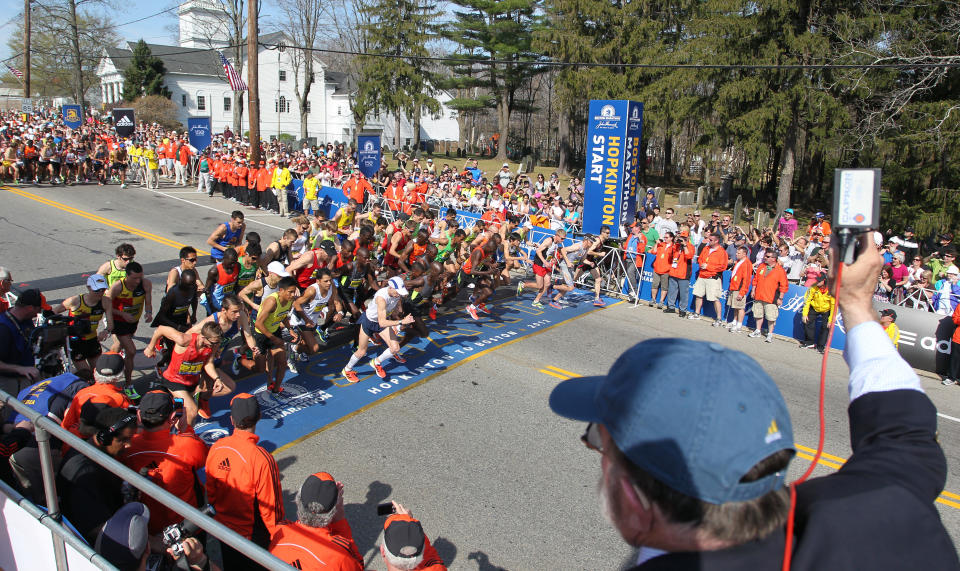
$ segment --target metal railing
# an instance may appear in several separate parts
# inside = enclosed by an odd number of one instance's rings
[[[58,571],[66,571],[68,567],[65,544],[75,547],[79,544],[86,545],[59,523],[61,518],[50,444],[51,435],[56,437],[99,465],[132,485],[159,503],[176,512],[255,562],[269,569],[289,569],[289,565],[229,528],[140,475],[86,441],[72,434],[51,419],[38,413],[9,394],[0,389],[0,401],[26,417],[34,426],[39,450],[43,485],[48,512],[40,521],[52,520],[57,526],[43,523],[54,532],[54,552]],[[108,565],[103,567],[103,558],[90,556],[90,561],[106,569],[113,569]],[[87,545],[81,552],[85,556],[92,551]],[[6,494],[6,488],[0,488]]]

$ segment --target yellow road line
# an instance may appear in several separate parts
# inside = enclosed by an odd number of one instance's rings
[[[392,399],[440,375],[447,373],[456,368],[491,352],[546,332],[554,328],[584,317],[604,308],[596,308],[579,315],[522,336],[510,340],[504,343],[473,354],[458,362],[452,364],[445,369],[432,374],[410,385],[391,393],[340,418],[276,449],[271,453],[275,455],[291,447],[350,419],[374,407]],[[625,302],[621,301],[606,307],[612,307]]]
[[[839,470],[846,461],[845,459],[822,451],[818,464],[835,469]],[[936,500],[939,503],[953,508],[960,509],[960,503],[945,498],[949,498],[960,500],[960,495],[944,490]],[[813,461],[816,453],[816,449],[796,443],[794,445],[798,450],[796,456],[809,461]],[[563,372],[569,374],[570,377],[581,376],[581,375],[554,367],[546,366],[545,368]],[[568,378],[540,368],[539,372],[562,379]]]
[[[581,376],[577,374],[557,367],[551,366],[545,366],[545,368],[556,372],[566,376],[568,378]]]
[[[542,369],[540,369],[539,372],[562,380],[566,380],[570,378],[569,376],[556,373],[548,370]]]
[[[178,249],[188,245],[183,243],[173,240],[112,220],[85,211],[61,204],[53,200],[19,189],[4,186],[0,188],[8,192],[83,218],[145,238],[158,243]],[[199,255],[209,255],[209,252],[197,249]]]

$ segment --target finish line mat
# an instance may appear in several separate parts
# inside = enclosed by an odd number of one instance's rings
[[[491,350],[602,308],[593,306],[593,293],[576,290],[565,297],[569,304],[560,310],[545,306],[542,310],[531,306],[532,294],[520,299],[513,298],[490,306],[491,313],[474,322],[462,309],[439,314],[437,320],[427,322],[430,332],[429,339],[417,339],[403,348],[404,365],[391,358],[385,365],[387,377],[383,379],[376,376],[368,361],[386,349],[384,345],[371,346],[365,358],[354,367],[361,381],[351,385],[340,374],[352,351],[349,343],[311,357],[310,361],[299,364],[299,374],[286,371],[282,394],[275,395],[266,390],[265,374],[257,374],[238,380],[236,392],[246,392],[256,396],[261,406],[262,418],[255,429],[260,438],[259,444],[271,452],[281,450],[354,413],[421,383],[438,374]],[[212,419],[198,422],[195,427],[197,434],[209,444],[233,430],[229,415],[229,401],[232,395],[211,400]],[[604,297],[608,307],[619,300]]]

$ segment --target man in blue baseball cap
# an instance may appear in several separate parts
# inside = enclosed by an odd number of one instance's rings
[[[581,440],[602,455],[600,491],[605,513],[627,543],[639,548],[636,570],[699,569],[721,570],[781,568],[784,558],[791,497],[785,483],[786,468],[795,453],[790,417],[777,385],[751,357],[714,343],[656,338],[633,346],[616,361],[606,376],[572,379],[559,384],[550,396],[550,406],[560,415],[589,423]],[[936,439],[936,411],[910,366],[900,357],[876,319],[870,298],[883,261],[868,240],[860,240],[860,258],[844,269],[838,300],[847,330],[845,358],[850,368],[850,430],[853,454],[837,473],[798,485],[791,569],[960,569],[957,554],[933,504],[945,484],[947,465]],[[686,375],[676,375],[678,359],[690,364]]]

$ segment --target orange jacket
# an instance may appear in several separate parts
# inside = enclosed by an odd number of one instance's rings
[[[246,166],[240,165],[235,168],[235,172],[237,177],[237,185],[242,187],[246,187],[247,183],[247,178],[248,170]]]
[[[708,278],[712,278],[721,274],[727,267],[729,259],[725,249],[719,246],[712,250],[708,247],[703,248],[698,259],[699,269],[699,277]]]
[[[363,560],[353,539],[352,531],[345,518],[332,522],[327,528],[312,528],[297,522],[286,522],[278,527],[267,550],[272,554],[296,568],[304,571],[323,570],[360,571],[363,567]]]
[[[238,177],[237,168],[235,164],[228,164],[226,167],[226,173],[227,181],[229,185],[234,186],[238,185]]]
[[[105,403],[112,407],[121,408],[128,408],[132,403],[118,386],[108,383],[98,383],[84,388],[77,392],[64,416],[61,426],[75,435],[80,436],[78,429],[82,406],[89,401],[96,403]]]
[[[404,193],[403,187],[399,185],[389,185],[384,192],[384,197],[387,201],[390,209],[395,211],[399,209]]]
[[[364,197],[366,192],[372,192],[372,186],[369,181],[364,178],[350,178],[343,186],[343,193],[348,199],[353,198],[359,205],[363,205],[365,202]]]
[[[140,432],[133,437],[129,447],[122,452],[118,459],[131,469],[138,472],[145,467],[149,468],[148,478],[185,502],[194,506],[198,506],[195,484],[197,470],[204,467],[208,451],[207,445],[197,437],[191,428],[187,433],[172,435],[168,431]],[[148,528],[150,535],[159,533],[168,525],[182,521],[183,516],[161,504],[144,493],[141,501],[151,510]]]
[[[734,270],[731,274],[731,278],[729,288],[729,292],[737,292],[744,296],[748,293],[751,283],[751,278],[753,271],[753,265],[749,258],[745,257],[742,261],[735,262]]]
[[[781,302],[784,295],[788,290],[788,283],[786,274],[781,264],[778,262],[771,268],[765,264],[759,265],[756,269],[753,280],[753,298],[764,303],[774,303],[777,297],[777,293],[779,290]]]
[[[178,162],[184,165],[189,165],[189,158],[192,154],[190,150],[189,146],[184,144],[179,147],[180,156]]]
[[[247,175],[247,188],[251,190],[255,189],[257,184],[259,170],[255,168],[249,168]]]
[[[259,170],[257,182],[257,191],[262,192],[272,187],[272,182],[274,167],[264,168]]]
[[[668,245],[664,242],[658,242],[654,248],[653,253],[655,257],[653,263],[653,271],[657,274],[667,274],[671,268],[673,260],[673,244]]]
[[[956,343],[960,343],[960,304],[958,304],[954,311],[952,315],[952,320],[957,326],[954,331],[952,338],[952,342]]]
[[[251,538],[255,517],[261,518],[272,537],[284,517],[283,497],[278,467],[272,455],[257,444],[259,437],[255,433],[235,429],[233,434],[217,440],[210,449],[206,463],[206,488],[208,501],[216,510],[216,519],[246,538]]]
[[[670,276],[678,279],[689,279],[689,267],[695,255],[695,250],[693,245],[688,241],[683,249],[677,248],[673,248],[672,254],[673,258],[669,273]],[[685,285],[680,287],[686,287]]]

